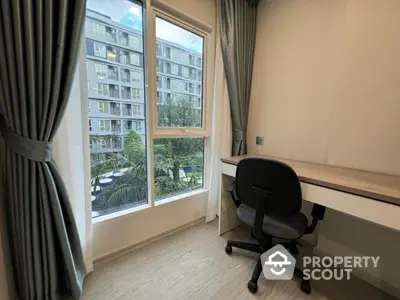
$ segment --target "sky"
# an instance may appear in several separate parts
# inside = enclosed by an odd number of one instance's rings
[[[142,9],[141,4],[126,0],[87,0],[87,8],[88,8],[108,16],[114,21],[141,31],[142,29]],[[165,40],[179,44],[187,48],[202,53],[203,49],[203,38],[166,21],[157,17],[156,20],[156,36]]]

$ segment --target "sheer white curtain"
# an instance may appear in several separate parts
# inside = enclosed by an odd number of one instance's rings
[[[80,52],[79,59],[71,91],[68,105],[63,119],[61,123],[53,144],[53,156],[60,170],[68,190],[80,237],[87,270],[89,272],[93,271],[92,243],[92,226],[90,180],[90,169],[89,136],[88,122],[87,85],[87,79],[85,70],[86,66],[85,51],[82,45]],[[82,41],[81,45],[86,44]]]
[[[206,222],[212,221],[216,217],[220,198],[221,180],[221,157],[231,156],[231,122],[229,102],[229,98],[224,71],[220,40],[219,19],[217,19],[216,38],[215,73],[214,71],[214,91],[213,95],[214,105],[212,120],[211,149],[211,160],[209,190],[209,194],[206,215]]]

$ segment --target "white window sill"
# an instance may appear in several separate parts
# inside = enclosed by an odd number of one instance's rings
[[[95,224],[107,221],[132,214],[139,211],[146,209],[151,208],[150,204],[148,203],[149,204],[145,204],[128,209],[119,211],[109,214],[98,217],[92,219],[92,223]],[[171,197],[165,199],[159,200],[155,202],[155,206],[158,206],[166,204],[180,200],[183,200],[194,196],[203,194],[208,192],[209,191],[203,188],[197,190],[182,194]]]

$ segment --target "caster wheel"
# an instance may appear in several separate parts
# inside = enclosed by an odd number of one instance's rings
[[[248,283],[248,290],[252,293],[256,293],[258,288],[258,286],[256,282],[250,280]]]
[[[309,280],[303,280],[301,283],[301,289],[304,293],[309,294],[311,293],[311,288]]]
[[[232,254],[232,247],[230,245],[226,245],[225,250],[225,251],[228,255]]]

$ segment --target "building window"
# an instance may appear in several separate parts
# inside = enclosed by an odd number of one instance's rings
[[[118,81],[118,69],[117,67],[109,66],[108,67],[108,78],[115,81]]]
[[[185,53],[182,53],[181,58],[181,62],[184,64],[189,64],[189,54]]]
[[[120,57],[120,63],[123,64],[128,64],[128,56],[126,52],[121,52]]]
[[[140,98],[140,89],[136,88],[132,88],[132,99],[137,100],[141,99]]]
[[[158,104],[162,104],[162,93],[161,92],[157,92],[157,102]]]
[[[163,63],[163,61],[159,60],[157,60],[157,72],[164,72]]]
[[[178,75],[178,65],[174,64],[171,64],[171,74],[176,75]]]
[[[102,113],[109,113],[109,103],[107,102],[99,101],[98,104],[98,111]]]
[[[199,68],[203,67],[202,66],[202,59],[200,58],[196,58],[196,66]]]
[[[94,42],[94,55],[96,56],[105,58],[106,56],[106,47],[105,45],[100,43]]]
[[[122,90],[122,99],[129,100],[132,98],[131,92],[131,88],[129,87],[124,87],[123,85]]]
[[[113,98],[119,98],[119,90],[117,85],[110,84],[109,86],[110,90],[110,97]]]
[[[121,32],[120,37],[120,45],[124,46],[128,46],[128,34],[124,32]]]
[[[141,116],[142,114],[141,109],[141,105],[133,105],[133,115],[136,116]]]
[[[104,38],[106,34],[106,27],[103,25],[94,21],[92,21],[92,30],[93,34],[95,37]]]
[[[196,89],[196,93],[199,94],[201,94],[201,85],[197,85]]]
[[[134,124],[135,130],[141,132],[142,130],[142,122],[140,121],[134,121]]]
[[[130,104],[124,104],[123,111],[123,115],[126,116],[132,116],[132,105]]]
[[[182,76],[188,78],[189,76],[189,69],[186,67],[182,67]]]
[[[89,119],[89,130],[91,133],[92,129],[92,121],[93,120]]]
[[[121,78],[122,82],[130,82],[130,70],[125,69],[121,69]]]
[[[128,38],[129,46],[135,49],[140,49],[140,41],[138,37],[137,36],[129,35]]]
[[[137,66],[140,66],[140,55],[136,53],[130,53],[130,64]]]
[[[171,79],[170,78],[166,78],[166,85],[167,89],[171,89]]]
[[[106,77],[107,71],[107,66],[103,64],[101,64],[95,63],[95,67],[97,78],[104,79]]]
[[[140,80],[141,75],[139,71],[131,71],[131,80],[134,82],[139,82]]]
[[[116,61],[116,48],[109,46],[107,46],[107,59],[111,61]]]
[[[156,46],[156,56],[162,56],[162,48],[161,44],[157,43]]]
[[[97,83],[97,91],[99,96],[109,96],[109,88],[108,84],[101,83]]]
[[[110,131],[111,129],[111,124],[110,120],[99,120],[99,129],[101,132]]]
[[[161,76],[157,76],[157,86],[158,88],[162,88],[162,77]]]
[[[190,65],[194,66],[195,64],[195,57],[192,55],[189,56],[189,61]]]
[[[171,49],[169,47],[165,46],[164,45],[163,53],[163,57],[170,59],[171,57]]]

